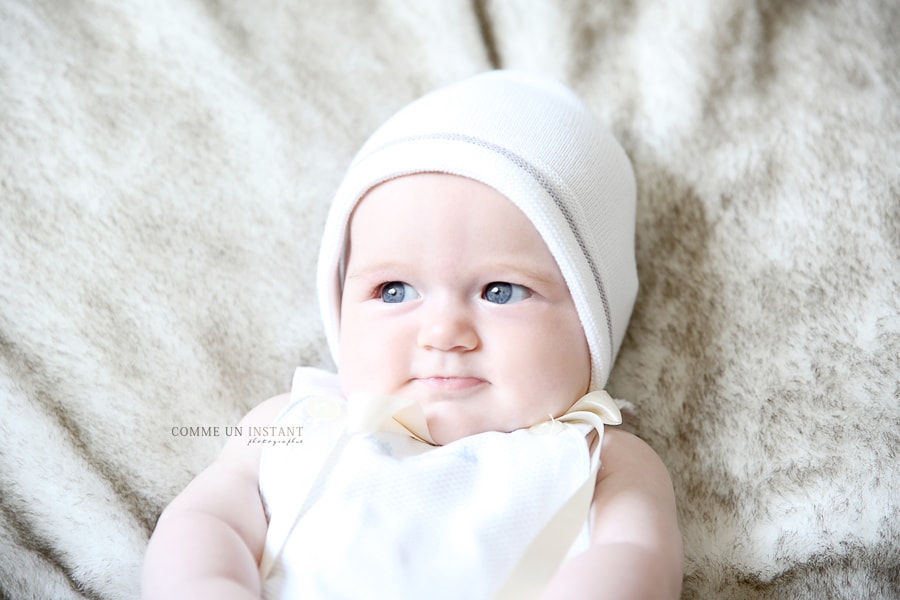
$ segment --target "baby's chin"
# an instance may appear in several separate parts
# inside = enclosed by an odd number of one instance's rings
[[[433,442],[439,446],[443,446],[485,431],[485,430],[473,428],[467,428],[451,427],[434,420],[428,420],[428,432]]]
[[[424,409],[428,432],[433,442],[438,445],[446,445],[464,438],[487,432],[510,432],[515,430],[529,427],[535,423],[514,423],[510,421],[498,422],[491,422],[477,421],[466,418],[467,415],[454,414],[453,407],[437,407],[431,406]]]

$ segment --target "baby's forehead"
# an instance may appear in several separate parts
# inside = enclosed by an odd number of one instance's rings
[[[439,235],[449,232],[451,240],[457,240],[460,244],[487,241],[503,242],[510,246],[524,246],[535,244],[545,247],[540,234],[525,212],[520,209],[513,200],[491,186],[469,177],[437,172],[427,172],[405,175],[387,180],[372,188],[360,199],[352,213],[346,234],[349,239],[356,232],[372,233],[383,237],[414,234],[420,232]]]
[[[351,234],[354,225],[366,224],[374,219],[389,220],[393,230],[415,230],[431,220],[443,218],[447,226],[463,226],[468,229],[491,232],[495,235],[502,235],[517,225],[536,230],[528,215],[508,196],[491,186],[475,179],[459,175],[435,172],[423,172],[396,177],[380,183],[369,190],[359,199],[350,216],[347,236]]]
[[[469,178],[439,173],[424,173],[394,179],[375,188],[359,203],[350,223],[345,254],[345,281],[399,280],[416,285],[459,286],[466,288],[485,284],[484,279],[513,282],[527,287],[535,292],[562,294],[567,287],[556,259],[533,223],[513,201],[490,186]]]

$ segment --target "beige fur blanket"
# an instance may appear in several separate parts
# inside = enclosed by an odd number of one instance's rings
[[[159,0],[0,0],[0,599],[135,598],[143,550],[161,508],[217,453],[225,438],[195,428],[233,425],[252,405],[286,388],[297,363],[329,367],[314,295],[314,259],[329,198],[357,146],[387,115],[426,90],[496,66],[543,71],[568,81],[615,131],[634,161],[639,191],[637,249],[642,291],[609,390],[638,406],[629,426],[655,447],[673,472],[686,548],[685,598],[894,598],[900,596],[900,128],[900,7],[894,0],[762,1],[346,0]]]

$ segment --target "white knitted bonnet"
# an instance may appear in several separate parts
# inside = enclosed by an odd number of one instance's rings
[[[341,289],[341,266],[349,217],[360,199],[374,186],[392,178],[415,173],[440,172],[464,176],[491,186],[512,201],[533,223],[556,260],[572,296],[588,342],[592,361],[591,390],[604,388],[630,318],[638,286],[634,252],[635,184],[630,161],[614,137],[567,87],[557,81],[530,74],[504,70],[483,73],[433,92],[406,106],[379,128],[358,152],[336,194],[325,227],[318,265],[319,302],[329,346],[336,364],[339,360],[338,336]]]

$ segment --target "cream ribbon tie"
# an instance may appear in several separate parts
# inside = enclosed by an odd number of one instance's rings
[[[436,445],[429,433],[425,417],[420,405],[414,400],[384,395],[359,393],[350,395],[347,399],[347,431],[351,434],[363,434],[379,432],[405,433],[432,446]]]

